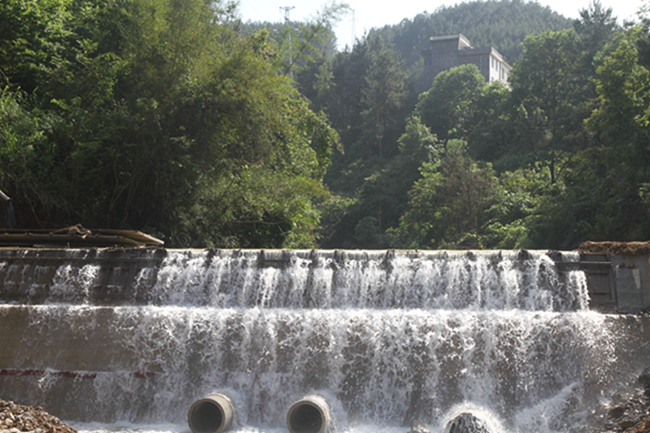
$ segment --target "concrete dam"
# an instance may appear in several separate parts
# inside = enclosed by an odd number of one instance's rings
[[[588,425],[593,407],[634,380],[650,362],[650,322],[642,312],[650,306],[648,256],[534,251],[335,251],[313,250],[220,250],[1,248],[0,254],[0,398],[40,406],[69,422],[141,425],[172,425],[171,431],[188,431],[188,410],[210,395],[225,396],[232,407],[227,426],[234,432],[316,431],[359,432],[401,431],[416,422],[441,433],[459,413],[472,413],[492,432],[570,432]],[[314,428],[289,426],[304,415],[294,406],[307,398],[309,409],[326,422]],[[211,432],[209,427],[192,427],[192,431]]]

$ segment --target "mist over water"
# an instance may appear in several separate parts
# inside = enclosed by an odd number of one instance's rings
[[[616,376],[618,318],[589,311],[586,279],[582,270],[559,271],[550,255],[536,252],[442,253],[267,251],[170,251],[158,268],[144,266],[133,277],[133,300],[123,305],[99,305],[88,296],[98,265],[75,266],[60,265],[48,301],[25,308],[32,334],[44,337],[33,343],[26,342],[23,361],[32,368],[42,368],[31,357],[35,349],[53,370],[64,368],[66,356],[46,341],[53,332],[74,341],[101,341],[97,344],[107,348],[100,361],[113,367],[90,380],[78,379],[74,395],[61,396],[77,407],[74,423],[95,421],[103,424],[77,424],[82,431],[127,431],[158,432],[187,431],[186,414],[192,402],[214,391],[226,392],[235,405],[235,431],[242,433],[286,431],[286,410],[304,395],[317,393],[329,401],[335,432],[406,432],[415,420],[440,433],[453,415],[469,410],[484,420],[492,432],[577,432],[604,394],[620,378]],[[34,377],[31,398],[50,398],[70,385],[60,376]],[[577,261],[577,255],[564,253],[562,261]]]

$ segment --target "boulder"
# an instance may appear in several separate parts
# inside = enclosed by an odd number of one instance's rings
[[[491,433],[485,422],[470,412],[462,412],[446,424],[445,433]]]

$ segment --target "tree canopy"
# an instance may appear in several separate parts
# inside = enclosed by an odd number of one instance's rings
[[[462,3],[373,31],[339,53],[335,49],[331,25],[346,6],[334,3],[306,23],[240,23],[234,2],[197,0],[6,0],[0,4],[0,189],[13,198],[19,227],[59,227],[80,223],[88,227],[139,229],[163,238],[169,246],[252,248],[575,248],[584,240],[646,240],[650,235],[650,36],[650,18],[642,10],[637,21],[620,27],[610,11],[594,0],[572,22],[537,4],[509,0]],[[475,65],[463,65],[438,74],[431,87],[418,96],[414,84],[422,65],[418,57],[431,36],[462,32],[478,46],[495,46],[513,65],[508,83],[486,83]]]
[[[264,30],[243,38],[231,4],[191,0],[91,0],[9,1],[0,4],[1,22],[10,29],[0,35],[2,83],[2,188],[16,197],[22,220],[45,226],[81,221],[86,226],[136,228],[164,236],[169,245],[244,246],[315,246],[319,217],[314,207],[326,192],[320,182],[329,164],[330,153],[339,139],[323,114],[313,112],[286,76],[277,74],[273,46]]]

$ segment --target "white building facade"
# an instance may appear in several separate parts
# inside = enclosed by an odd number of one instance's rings
[[[469,40],[462,34],[430,37],[431,48],[422,52],[424,63],[424,70],[422,82],[418,91],[422,92],[428,90],[439,73],[454,67],[466,64],[475,64],[488,83],[500,81],[506,85],[511,67],[497,50],[491,47],[487,48],[474,48]]]

